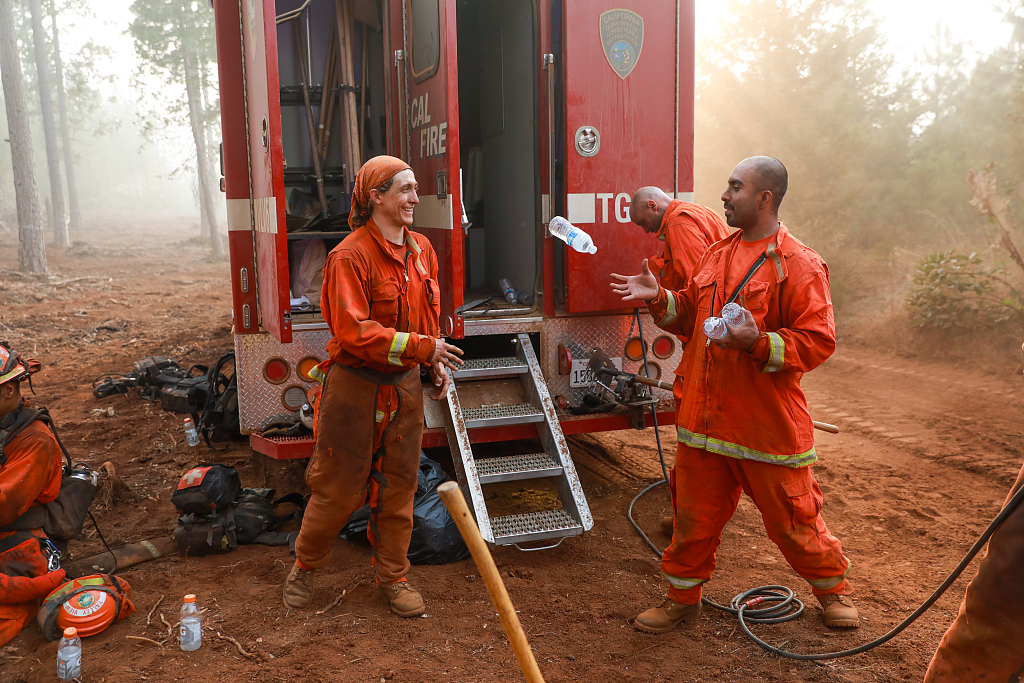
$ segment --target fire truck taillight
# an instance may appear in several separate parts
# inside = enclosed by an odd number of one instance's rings
[[[279,357],[273,357],[266,362],[263,368],[263,375],[265,380],[272,384],[281,384],[288,380],[291,375],[291,368],[287,361]]]
[[[675,339],[669,335],[661,335],[654,340],[652,347],[652,351],[655,356],[660,359],[665,359],[671,356],[675,350]]]
[[[308,382],[316,382],[317,380],[310,374],[313,370],[321,361],[320,359],[314,356],[307,356],[301,359],[300,359],[296,366],[296,371],[300,378]]]
[[[292,412],[298,412],[304,404],[308,403],[308,398],[304,389],[298,385],[291,385],[283,391],[281,401],[283,406],[288,410]]]
[[[628,359],[635,361],[641,361],[643,358],[643,345],[639,337],[632,337],[625,343],[624,354]]]

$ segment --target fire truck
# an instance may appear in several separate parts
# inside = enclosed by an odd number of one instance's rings
[[[693,201],[694,0],[236,0],[214,0],[222,125],[222,187],[227,201],[235,342],[241,424],[255,452],[280,460],[312,455],[312,437],[262,436],[266,425],[298,417],[315,382],[309,373],[325,356],[331,333],[317,309],[293,290],[297,268],[308,266],[308,254],[329,252],[349,233],[346,219],[354,173],[365,160],[384,153],[409,162],[420,186],[413,229],[427,236],[438,254],[442,334],[464,349],[466,361],[443,402],[426,401],[423,447],[450,447],[453,468],[488,542],[505,545],[547,543],[590,530],[593,522],[565,436],[651,425],[654,404],[661,424],[673,424],[670,390],[632,388],[632,399],[624,399],[622,386],[596,377],[588,360],[598,348],[621,370],[671,382],[683,350],[678,340],[655,327],[649,314],[626,309],[609,288],[610,272],[634,273],[643,258],[662,253],[662,243],[629,222],[629,201],[636,188],[654,184],[676,198]],[[485,486],[538,478],[548,481],[556,501],[549,509],[500,514],[489,513]],[[546,231],[552,216],[563,216],[592,237],[597,253],[579,253]],[[510,304],[498,283],[504,278],[519,292]]]

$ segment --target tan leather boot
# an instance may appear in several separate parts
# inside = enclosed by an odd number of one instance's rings
[[[817,597],[823,609],[823,620],[825,625],[829,627],[848,628],[858,628],[860,624],[859,612],[854,605],[852,599],[847,595],[837,595],[833,594]]]
[[[380,593],[388,600],[392,613],[402,617],[413,617],[422,615],[426,609],[421,594],[411,587],[407,581],[401,581],[387,586],[379,586]]]
[[[671,630],[681,623],[691,623],[696,621],[700,614],[701,608],[701,602],[691,605],[679,603],[667,598],[661,606],[649,609],[638,616],[634,622],[634,627],[638,630],[650,633],[663,633]]]
[[[662,530],[669,535],[673,535],[674,531],[674,520],[673,516],[663,517],[660,523]]]
[[[306,609],[311,602],[313,594],[313,570],[303,570],[295,562],[284,583],[283,601],[285,606],[292,609]]]

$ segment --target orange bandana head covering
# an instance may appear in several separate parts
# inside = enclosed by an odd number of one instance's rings
[[[353,217],[363,212],[370,202],[370,190],[377,188],[403,170],[410,169],[410,166],[400,159],[390,156],[382,155],[370,159],[361,167],[356,177],[352,197],[352,205],[349,218],[350,227],[354,229],[358,227],[353,222]]]

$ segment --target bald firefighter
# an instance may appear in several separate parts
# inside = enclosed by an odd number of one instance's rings
[[[664,244],[663,254],[650,259],[651,271],[659,274],[660,285],[673,292],[685,289],[705,251],[713,244],[729,236],[731,231],[722,219],[712,210],[699,204],[672,199],[662,190],[653,186],[645,186],[636,191],[632,198],[629,211],[630,220],[647,233],[656,235]],[[676,377],[673,387],[677,410],[680,404],[682,393],[683,358],[675,371]],[[668,516],[661,521],[662,528],[668,533],[673,532],[674,516]],[[688,334],[679,334],[678,339],[684,347],[689,338]]]
[[[39,601],[64,582],[65,574],[51,558],[56,559],[56,550],[42,530],[41,517],[34,514],[36,508],[57,499],[62,479],[62,454],[54,435],[44,423],[33,418],[29,402],[22,396],[21,383],[40,367],[37,361],[24,358],[0,341],[0,647],[12,640],[28,622],[36,617]]]
[[[296,561],[284,585],[284,604],[290,608],[307,608],[313,597],[313,572],[330,562],[332,545],[352,513],[368,502],[371,510],[367,534],[372,546],[375,581],[393,613],[406,618],[424,613],[423,597],[405,579],[410,566],[407,556],[413,525],[413,500],[417,488],[423,419],[423,395],[418,367],[428,366],[440,400],[447,392],[450,379],[445,367],[456,368],[462,351],[439,338],[440,300],[437,257],[426,237],[409,231],[418,199],[415,175],[406,163],[389,155],[371,159],[357,172],[349,221],[353,232],[329,254],[323,270],[322,311],[333,336],[326,347],[330,358],[319,366],[325,374],[317,417],[316,446],[305,476],[311,495],[296,542]]]
[[[702,584],[711,578],[723,527],[734,514],[742,491],[760,509],[767,533],[794,569],[809,582],[823,609],[824,622],[827,626],[857,628],[860,617],[850,598],[849,561],[821,517],[822,495],[810,467],[817,460],[811,419],[800,384],[801,375],[823,363],[835,350],[835,335],[827,267],[817,254],[792,236],[778,218],[779,207],[788,186],[788,175],[782,163],[772,157],[751,157],[733,170],[722,198],[728,225],[740,229],[708,250],[700,260],[692,279],[681,292],[660,288],[645,259],[640,276],[614,276],[613,289],[627,301],[645,300],[656,323],[667,331],[691,336],[683,360],[684,389],[677,419],[678,453],[670,483],[675,515],[673,541],[663,554],[662,570],[670,585],[666,601],[636,617],[636,629],[660,634],[699,617]],[[702,331],[705,318],[720,315],[723,306],[732,300],[742,306],[745,320],[713,343]]]

